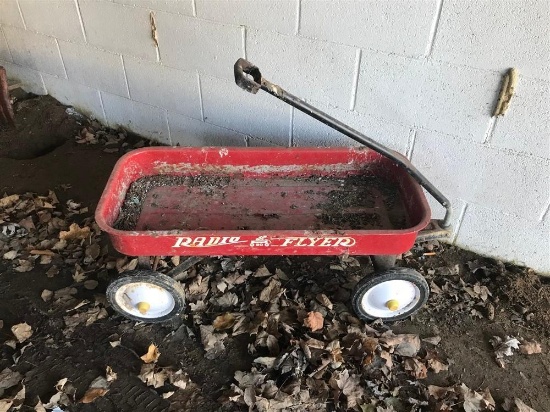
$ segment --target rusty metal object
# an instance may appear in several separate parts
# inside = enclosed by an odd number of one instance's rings
[[[14,114],[13,109],[9,95],[9,89],[7,81],[7,75],[6,71],[4,67],[0,66],[0,125],[5,126],[11,127],[15,128],[15,118]]]

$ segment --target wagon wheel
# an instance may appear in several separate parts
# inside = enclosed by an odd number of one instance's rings
[[[181,284],[168,276],[149,270],[136,270],[126,272],[121,276],[111,282],[107,289],[107,299],[116,312],[132,320],[153,323],[163,322],[173,319],[183,311],[185,302],[184,290]]]
[[[429,287],[422,275],[412,269],[394,267],[377,274],[363,278],[356,286],[352,295],[352,304],[355,312],[362,320],[370,320],[381,319],[385,321],[395,321],[409,317],[421,308],[427,301],[429,294]]]

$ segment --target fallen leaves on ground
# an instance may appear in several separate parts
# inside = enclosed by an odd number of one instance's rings
[[[92,381],[89,386],[85,393],[79,401],[79,403],[87,404],[94,402],[98,398],[104,396],[109,390],[110,385],[117,379],[117,375],[109,365],[106,368],[105,376],[99,376]]]
[[[91,232],[88,226],[81,227],[76,223],[74,223],[69,226],[69,231],[61,231],[59,234],[59,240],[78,240],[85,239],[89,237]]]
[[[236,321],[236,316],[231,313],[226,313],[221,315],[220,315],[215,318],[212,325],[213,325],[214,329],[219,330],[223,330],[231,328],[235,323]]]
[[[506,398],[503,407],[504,410],[508,412],[537,412],[536,410],[530,407],[521,400],[522,399],[516,398]]]
[[[542,353],[542,349],[541,344],[535,341],[530,341],[526,340],[520,343],[519,350],[520,353],[528,355]]]
[[[323,329],[323,325],[324,321],[323,316],[322,314],[318,312],[313,311],[308,313],[306,318],[304,320],[304,325],[308,328],[313,332]]]
[[[26,323],[22,323],[12,326],[11,330],[14,335],[20,344],[21,343],[25,341],[31,337],[33,333],[32,328],[32,327],[25,322]]]
[[[26,390],[24,385],[19,385],[20,387],[14,395],[0,399],[0,412],[7,412],[11,410],[19,410],[24,403]]]
[[[160,352],[155,344],[151,343],[148,348],[147,353],[140,357],[145,364],[156,363],[160,356]]]

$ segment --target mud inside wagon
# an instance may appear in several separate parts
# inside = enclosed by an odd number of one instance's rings
[[[142,177],[131,184],[127,192],[115,225],[116,229],[141,231],[194,230],[363,230],[390,230],[407,228],[409,218],[397,186],[377,176],[369,175],[313,175],[307,176],[269,176],[259,177],[202,175],[198,176],[175,176],[159,175]]]

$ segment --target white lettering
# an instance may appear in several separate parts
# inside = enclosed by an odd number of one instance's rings
[[[189,246],[192,240],[192,238],[186,237],[179,237],[173,247]]]
[[[299,238],[293,237],[289,237],[291,238],[286,238],[281,246],[283,247],[288,246],[298,239]]]
[[[206,237],[196,237],[193,241],[191,245],[193,247],[205,247]]]
[[[340,246],[349,247],[355,245],[356,242],[355,239],[348,237],[344,237],[342,238],[338,238],[334,245],[332,246]]]
[[[326,247],[333,246],[332,241],[337,240],[337,238],[331,237],[326,237],[328,238],[324,238],[323,241],[320,245],[322,247]]]

